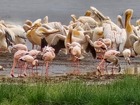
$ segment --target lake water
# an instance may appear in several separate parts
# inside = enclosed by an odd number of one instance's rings
[[[47,15],[49,17],[49,21],[56,21],[63,22],[61,23],[67,25],[71,19],[70,16],[71,14],[75,14],[77,16],[84,15],[85,11],[89,9],[91,5],[95,7],[105,15],[110,17],[115,23],[117,15],[123,15],[124,11],[129,8],[133,9],[134,11],[134,15],[132,21],[135,22],[135,20],[139,19],[140,17],[140,0],[23,0],[0,0],[0,19],[6,20],[11,22],[18,23],[22,24],[26,19],[29,19],[33,21],[39,18],[43,18]]]

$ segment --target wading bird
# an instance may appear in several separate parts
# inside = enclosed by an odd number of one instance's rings
[[[43,59],[45,64],[46,64],[46,76],[48,79],[48,75],[49,63],[52,62],[52,61],[55,57],[54,49],[55,51],[55,49],[51,47],[48,46],[43,48],[43,54],[44,52],[42,59]]]
[[[28,51],[28,49],[26,45],[22,44],[14,44],[16,45],[12,45],[10,49],[10,52],[13,50],[19,51],[17,50],[23,50]]]
[[[13,64],[11,69],[10,74],[12,77],[16,77],[14,75],[14,70],[16,66],[18,63],[19,58],[23,56],[24,55],[28,54],[28,51],[22,50],[17,50],[19,51],[15,52],[13,60]]]
[[[110,64],[112,64],[112,69],[111,70],[113,75],[114,73],[114,65],[116,68],[117,66],[119,70],[117,71],[120,72],[121,68],[119,63],[119,59],[118,59],[117,55],[121,53],[120,52],[115,50],[109,50],[105,52],[103,59],[99,64],[97,67],[97,69],[99,72],[99,73],[104,75],[104,73],[103,69],[105,68],[106,70],[107,74],[108,73],[107,66]],[[104,63],[104,62],[109,63],[106,67],[103,66],[105,66]]]
[[[77,68],[72,72],[72,74],[77,75],[81,74],[80,73],[79,66],[79,58],[80,58],[82,53],[82,49],[80,44],[76,42],[71,42],[73,43],[67,43],[67,45],[70,55],[71,53],[72,59],[76,64]]]
[[[31,66],[32,76],[33,74],[33,67],[36,66],[36,70],[38,65],[38,60],[33,57],[34,56],[28,55],[24,55],[18,59],[20,60],[18,61],[24,62],[23,68],[24,66],[24,71],[23,72],[24,76],[27,76],[27,67],[28,65]],[[30,73],[29,72],[29,74],[30,74]]]
[[[130,62],[131,50],[129,49],[125,49],[122,53],[125,59],[127,65],[128,63],[130,65],[131,60]]]

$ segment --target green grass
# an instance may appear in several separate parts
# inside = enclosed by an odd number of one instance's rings
[[[78,81],[71,81],[59,83],[36,83],[31,85],[30,83],[25,84],[21,83],[17,85],[18,84],[11,84],[13,83],[5,84],[1,84],[0,87],[0,105],[140,105],[140,77],[134,76],[127,76],[123,78],[109,84],[103,85],[104,84],[99,85],[95,83],[94,85],[89,85],[88,86],[86,82]]]

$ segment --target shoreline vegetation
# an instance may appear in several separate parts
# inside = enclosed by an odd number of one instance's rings
[[[26,80],[22,78],[17,78],[13,79],[3,78],[3,81],[1,81],[0,88],[0,105],[139,105],[140,103],[140,97],[139,99],[140,93],[140,77],[137,75],[118,75],[114,76],[106,76],[90,78],[80,77],[75,77],[71,76],[67,77],[55,78],[56,79],[54,82],[52,78],[48,79],[44,78],[39,80],[38,78],[34,79],[29,78]],[[65,78],[66,80],[63,79]]]

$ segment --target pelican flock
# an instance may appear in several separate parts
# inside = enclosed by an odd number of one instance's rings
[[[98,64],[96,68],[99,73],[103,75],[105,70],[106,70],[107,75],[109,70],[107,68],[109,64],[113,64],[110,70],[114,75],[114,67],[118,68],[117,72],[121,72],[121,66],[119,62],[120,57],[124,57],[126,63],[130,65],[132,61],[129,60],[131,56],[135,57],[140,54],[139,48],[140,44],[140,23],[139,18],[136,22],[136,26],[131,24],[131,19],[133,15],[133,9],[127,9],[124,13],[124,20],[119,14],[116,18],[118,23],[114,23],[108,16],[106,16],[97,9],[91,5],[90,9],[85,12],[83,16],[77,17],[74,13],[70,16],[72,20],[70,21],[68,25],[64,25],[59,22],[49,22],[49,17],[45,15],[44,19],[37,19],[33,21],[27,19],[22,26],[18,25],[10,24],[1,19],[0,24],[0,52],[6,52],[13,53],[13,65],[9,74],[13,77],[15,77],[14,70],[17,66],[21,64],[21,69],[24,69],[22,73],[24,76],[28,76],[27,72],[30,65],[32,67],[39,65],[39,61],[43,61],[46,66],[46,76],[48,77],[49,73],[48,72],[50,62],[54,61],[60,51],[63,51],[65,56],[71,56],[71,60],[73,60],[77,64],[77,68],[72,73],[77,75],[81,73],[78,67],[80,60],[84,60],[87,54],[91,53],[92,57]],[[30,50],[26,43],[31,44],[32,48]],[[101,62],[98,62],[97,59],[101,59]],[[100,57],[97,57],[98,53],[100,53]],[[33,73],[33,68],[31,72]],[[40,58],[37,56],[41,56]]]

